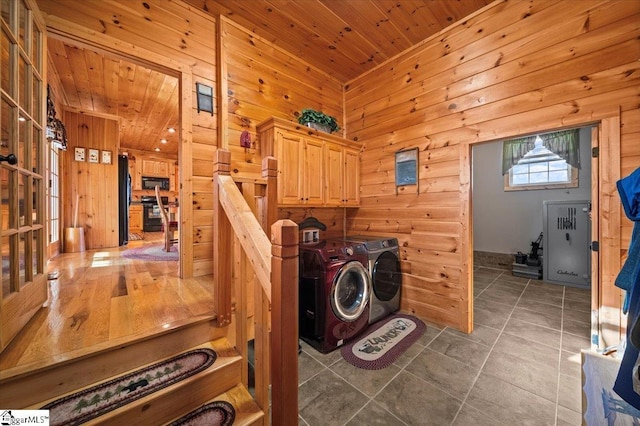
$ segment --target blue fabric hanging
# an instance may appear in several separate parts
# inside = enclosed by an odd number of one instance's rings
[[[631,220],[635,221],[627,259],[617,277],[614,285],[627,291],[623,307],[623,313],[627,313],[630,301],[631,291],[638,276],[640,269],[640,167],[629,176],[617,182],[617,187],[626,216]]]
[[[640,206],[640,167],[629,176],[617,182],[617,187],[626,216],[635,223],[627,258],[616,279],[615,284],[626,291],[623,312],[628,313],[627,324],[627,344],[614,386],[613,390],[628,403],[637,409],[640,409],[640,395],[633,389],[633,370],[638,358],[640,345]]]

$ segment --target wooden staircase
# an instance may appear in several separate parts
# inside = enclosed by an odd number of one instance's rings
[[[227,328],[216,327],[216,319],[213,315],[178,325],[163,332],[139,337],[130,341],[60,363],[36,368],[26,366],[18,371],[4,372],[0,385],[1,393],[0,402],[2,406],[17,409],[39,409],[48,403],[63,397],[156,363],[192,349],[203,348],[213,349],[217,355],[215,362],[207,369],[91,420],[86,424],[126,424],[157,425],[166,424],[183,416],[209,402],[222,400],[231,403],[236,411],[235,425],[264,424],[265,414],[256,403],[241,380],[241,372],[246,361],[226,338]]]
[[[230,176],[230,152],[218,148],[214,173],[214,253],[220,253],[215,257],[213,286],[215,297],[213,311],[209,314],[160,328],[148,333],[110,342],[103,347],[94,346],[88,352],[65,354],[65,358],[41,365],[28,364],[0,372],[0,407],[15,409],[37,409],[52,401],[140,369],[196,348],[212,348],[218,355],[213,365],[203,371],[88,421],[89,424],[124,424],[157,425],[169,423],[214,400],[230,401],[236,412],[235,425],[263,424],[294,425],[298,423],[298,303],[298,226],[286,220],[277,221],[276,182],[277,169],[275,159],[267,156],[263,161],[263,180],[234,181]],[[248,392],[248,351],[247,344],[250,328],[255,336],[255,399]],[[248,292],[253,292],[254,321],[248,321]]]

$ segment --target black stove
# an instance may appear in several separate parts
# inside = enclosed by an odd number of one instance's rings
[[[158,205],[156,196],[141,196],[140,201],[143,206],[143,232],[158,232],[162,230],[162,219],[160,209]],[[161,201],[164,207],[168,205],[168,196],[162,196]]]

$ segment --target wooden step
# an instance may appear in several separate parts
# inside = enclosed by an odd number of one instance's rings
[[[0,372],[0,406],[18,409],[29,407],[40,401],[53,399],[110,378],[183,352],[196,345],[217,339],[227,334],[227,328],[215,328],[213,322],[216,317],[212,314],[198,317],[186,321],[168,325],[162,329],[121,339],[73,353],[66,354],[46,363],[29,364]]]
[[[220,338],[215,341],[196,346],[188,349],[208,348],[213,349],[217,355],[215,362],[208,368],[196,374],[122,406],[88,422],[88,424],[100,423],[106,425],[138,424],[143,425],[154,425],[161,424],[172,418],[176,417],[176,413],[187,413],[194,410],[208,401],[215,395],[220,395],[235,387],[240,382],[242,358],[230,344],[226,338]],[[55,398],[33,404],[29,409],[37,409],[59,398]],[[86,389],[113,378],[94,383],[84,388],[75,390],[69,394]],[[177,354],[168,357],[155,359],[150,365],[171,358]],[[138,367],[122,374],[128,374],[140,369]]]
[[[263,412],[254,400],[243,384],[238,385],[208,401],[204,404],[216,401],[226,401],[233,405],[235,409],[235,415],[234,426],[255,425],[262,424],[265,416]],[[167,422],[168,424],[189,413],[184,413]]]

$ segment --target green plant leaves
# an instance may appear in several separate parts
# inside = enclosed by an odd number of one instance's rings
[[[302,124],[311,123],[316,123],[326,125],[330,128],[332,132],[338,131],[340,129],[335,118],[316,110],[307,108],[302,110],[300,115],[298,118],[298,123]]]

